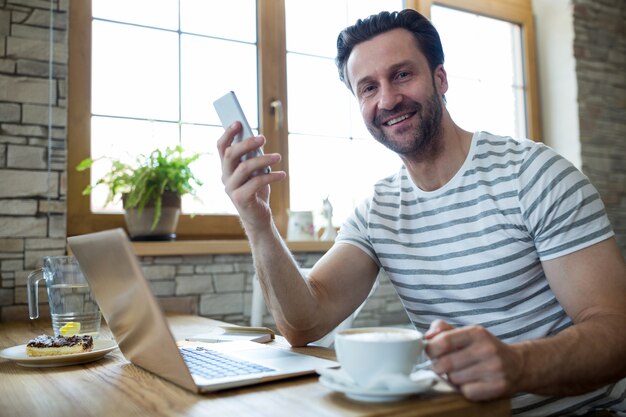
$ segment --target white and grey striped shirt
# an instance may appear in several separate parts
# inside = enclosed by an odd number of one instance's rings
[[[415,328],[425,332],[434,319],[443,319],[455,326],[482,325],[503,341],[509,343],[553,335],[573,324],[550,289],[540,262],[568,254],[614,236],[598,193],[582,173],[548,147],[529,140],[518,140],[479,132],[474,134],[469,154],[460,170],[446,185],[435,191],[425,192],[415,186],[403,166],[397,174],[379,181],[375,186],[374,195],[359,206],[341,228],[337,242],[350,243],[362,249],[388,274]],[[589,410],[596,406],[617,405],[616,410],[625,409],[626,379],[618,384],[578,397],[560,398],[521,394],[513,398],[513,413],[521,415],[546,415]]]

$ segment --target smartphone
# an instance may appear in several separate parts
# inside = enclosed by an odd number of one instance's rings
[[[224,129],[226,129],[235,122],[238,121],[242,124],[242,131],[235,136],[232,143],[234,144],[253,136],[252,131],[240,105],[235,93],[231,91],[218,99],[213,103]],[[260,147],[254,151],[248,153],[242,156],[241,161],[264,155]],[[253,175],[258,175],[261,173],[269,173],[270,171],[269,167],[266,167],[264,172],[254,172]]]

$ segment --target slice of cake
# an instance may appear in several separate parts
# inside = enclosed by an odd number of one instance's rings
[[[81,336],[75,335],[70,337],[60,336],[56,336],[40,335],[34,339],[30,340],[26,346],[27,356],[48,356],[63,355],[87,352],[91,351],[93,348],[93,340],[92,336],[86,335]]]

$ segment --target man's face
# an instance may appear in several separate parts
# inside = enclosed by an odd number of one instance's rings
[[[411,33],[403,29],[396,29],[379,35],[370,40],[355,46],[348,60],[346,73],[353,92],[358,100],[362,116],[368,129],[375,139],[402,156],[426,157],[437,151],[437,139],[441,136],[442,96],[447,89],[446,73],[440,65],[435,71],[435,75],[431,72],[426,58],[418,48]]]

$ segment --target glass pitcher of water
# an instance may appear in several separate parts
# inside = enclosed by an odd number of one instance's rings
[[[27,281],[29,313],[31,319],[39,318],[38,291],[38,284],[40,280],[45,279],[54,336],[75,334],[97,336],[100,330],[101,314],[97,304],[91,293],[87,282],[76,259],[71,256],[50,256],[43,258],[43,267],[29,274]]]

